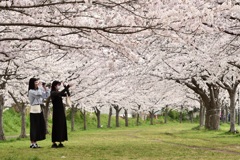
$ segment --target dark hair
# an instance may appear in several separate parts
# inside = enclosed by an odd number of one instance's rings
[[[35,82],[39,80],[40,79],[35,78],[31,78],[29,81],[29,84],[28,91],[31,89],[35,90]]]
[[[52,85],[51,86],[51,91],[56,91],[56,86],[62,83],[59,81],[53,81]]]

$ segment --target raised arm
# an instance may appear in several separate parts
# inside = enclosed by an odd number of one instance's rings
[[[55,91],[51,92],[51,96],[62,96],[63,97],[67,95],[70,96],[69,89],[69,84],[68,86],[64,86],[64,89],[63,90],[59,92]]]
[[[68,96],[70,96],[69,87],[71,86],[67,85],[68,86],[64,85],[64,89],[66,89],[66,92]]]
[[[43,93],[44,92],[40,89],[36,90],[29,90],[29,94],[30,94],[35,98],[37,98],[42,97]]]

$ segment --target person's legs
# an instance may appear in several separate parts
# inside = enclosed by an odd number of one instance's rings
[[[39,115],[35,113],[30,113],[30,139],[31,143],[30,148],[40,148],[37,144],[37,140],[39,140],[39,122],[38,118],[39,120]]]

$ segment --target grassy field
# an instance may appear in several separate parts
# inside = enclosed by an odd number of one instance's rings
[[[184,123],[183,124],[175,123],[171,123],[167,124],[160,124],[152,126],[144,126],[125,128],[126,127],[111,129],[101,129],[69,132],[69,141],[65,142],[65,148],[51,149],[51,137],[48,135],[46,140],[38,142],[42,147],[38,149],[29,149],[29,139],[9,139],[6,141],[0,142],[0,159],[9,160],[58,160],[56,159],[83,160],[127,160],[131,159],[148,160],[182,159],[189,160],[197,159],[201,160],[212,159],[222,159],[226,160],[233,159],[240,159],[240,139],[239,135],[228,134],[227,131],[229,129],[228,125],[222,126],[220,131],[210,131],[193,129],[198,125],[196,124]]]
[[[201,160],[221,159],[228,160],[236,160],[240,159],[240,134],[230,134],[227,132],[229,129],[229,124],[221,125],[221,129],[218,131],[209,131],[202,129],[197,129],[198,123],[193,123],[185,122],[181,124],[177,122],[170,121],[166,124],[162,123],[161,119],[155,121],[156,125],[150,126],[148,122],[142,122],[141,126],[134,126],[135,119],[130,120],[130,127],[124,127],[122,119],[121,122],[121,127],[108,129],[104,127],[100,129],[96,128],[95,116],[88,116],[88,130],[85,131],[81,129],[79,120],[82,118],[76,118],[76,131],[72,132],[68,128],[69,141],[64,143],[65,147],[63,148],[51,149],[51,138],[48,134],[46,140],[37,143],[42,147],[38,149],[30,149],[29,146],[30,145],[29,138],[23,139],[16,138],[20,131],[20,119],[19,115],[10,110],[4,114],[4,127],[7,140],[5,141],[0,141],[0,160],[56,160],[60,159],[77,160],[128,160],[132,159],[143,160],[192,160],[196,159]],[[105,126],[106,122],[106,118],[103,117],[103,125]],[[239,131],[239,126],[236,127]],[[51,127],[51,121],[49,123]],[[27,128],[29,125],[27,122]]]

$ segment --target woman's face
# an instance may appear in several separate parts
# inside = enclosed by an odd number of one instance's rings
[[[37,89],[39,84],[39,81],[38,80],[34,82],[34,86],[36,90]]]
[[[57,86],[55,87],[57,91],[60,90],[61,86],[61,84],[57,84],[59,85],[55,85]]]

